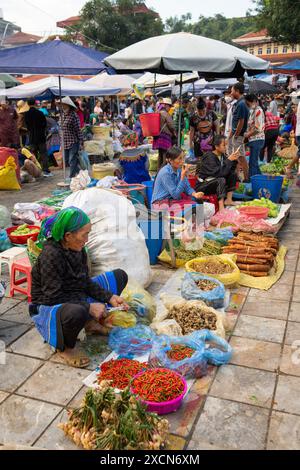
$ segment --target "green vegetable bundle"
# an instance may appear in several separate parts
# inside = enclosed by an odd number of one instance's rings
[[[252,201],[246,202],[240,205],[240,207],[250,206],[261,207],[265,207],[269,209],[269,212],[268,217],[272,218],[276,218],[278,215],[280,210],[278,205],[270,200],[265,198],[260,198],[262,199],[256,199]]]

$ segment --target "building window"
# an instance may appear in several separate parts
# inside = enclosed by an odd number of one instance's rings
[[[262,48],[260,48],[262,47],[258,48],[258,55],[262,55]]]
[[[267,51],[266,52],[267,54],[271,54],[271,46],[269,46],[268,48],[267,46]]]
[[[297,45],[292,45],[292,52],[297,52]]]
[[[288,47],[287,46],[283,46],[282,52],[285,53],[287,53],[288,49]]]
[[[278,46],[275,46],[273,50],[274,55],[275,54],[278,54]]]
[[[254,54],[254,48],[250,48],[249,51],[250,54]]]

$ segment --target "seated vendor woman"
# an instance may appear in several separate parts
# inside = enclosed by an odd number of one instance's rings
[[[189,200],[192,202],[192,198],[199,200],[204,196],[203,192],[197,192],[192,189],[187,178],[188,170],[188,166],[184,164],[184,153],[179,147],[172,147],[167,151],[166,158],[167,164],[160,170],[156,178],[152,198],[152,203],[154,206],[158,206],[167,202],[172,203],[172,201]]]
[[[32,303],[29,308],[30,314],[39,332],[48,343],[57,350],[66,363],[75,367],[87,367],[89,359],[76,351],[75,346],[79,332],[84,328],[91,333],[102,333],[102,328],[100,322],[106,315],[106,304],[128,310],[128,306],[123,299],[119,296],[126,286],[128,279],[127,274],[120,269],[90,279],[85,248],[91,228],[91,224],[87,215],[79,209],[71,207],[61,211],[45,220],[42,225],[40,239],[46,240],[43,249],[32,270]]]
[[[196,175],[198,180],[196,187],[196,191],[202,191],[206,195],[216,194],[219,201],[219,209],[223,210],[225,205],[233,205],[232,196],[237,183],[236,174],[236,168],[239,155],[239,149],[227,158],[225,155],[226,150],[225,139],[223,136],[218,135],[214,137],[213,146],[213,150],[204,154],[197,165]]]

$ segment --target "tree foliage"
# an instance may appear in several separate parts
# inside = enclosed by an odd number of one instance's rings
[[[254,10],[257,15],[257,26],[259,29],[263,28],[267,28],[268,32],[271,37],[279,42],[283,42],[289,44],[296,44],[300,42],[300,4],[299,0],[254,0]]]

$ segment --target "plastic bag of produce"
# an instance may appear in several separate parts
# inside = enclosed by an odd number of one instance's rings
[[[137,282],[130,280],[123,292],[121,294],[130,307],[137,315],[143,319],[147,320],[152,321],[155,316],[156,312],[156,304],[154,298]]]
[[[193,334],[181,337],[163,335],[156,337],[153,341],[148,363],[151,367],[156,368],[163,367],[175,371],[184,376],[190,378],[199,378],[207,374],[207,360],[205,356],[205,343],[202,341],[197,342],[193,340]]]
[[[221,314],[216,310],[208,306],[202,300],[186,300],[178,296],[170,296],[167,294],[161,294],[161,299],[164,305],[165,309],[158,312],[151,325],[152,330],[156,331],[163,326],[165,321],[174,320],[178,326],[178,332],[177,336],[186,335],[202,329],[209,329],[219,336],[225,339],[225,330],[224,326],[225,320],[225,316]]]
[[[240,271],[236,263],[236,255],[220,255],[216,256],[213,256],[197,258],[187,262],[185,266],[187,272],[201,273],[207,275],[220,281],[226,286],[232,286],[239,283],[240,277]]]
[[[103,320],[101,322],[102,325],[107,328],[112,328],[116,327],[125,328],[130,328],[135,326],[137,321],[136,316],[133,312],[120,311],[116,310],[110,313],[109,313],[107,317]]]
[[[140,356],[145,354],[152,349],[152,343],[155,336],[154,331],[150,328],[146,326],[142,325],[137,326],[132,328],[125,329],[121,328],[115,328],[110,332],[108,343],[110,348],[114,351],[119,354],[120,357],[129,358],[136,356]]]
[[[213,231],[205,232],[204,237],[207,240],[212,240],[217,242],[221,244],[222,245],[226,245],[228,241],[234,237],[232,230],[228,229],[216,229]]]
[[[17,167],[15,163],[15,161],[13,157],[9,157],[5,163],[4,166],[0,166],[0,190],[20,190],[21,188],[18,181],[16,173]]]
[[[12,246],[12,245],[6,231],[1,229],[0,230],[0,252],[6,251],[6,250],[11,248]]]
[[[184,299],[191,300],[201,300],[205,302],[208,306],[215,308],[222,308],[224,305],[225,292],[225,288],[223,284],[218,280],[201,274],[191,273],[186,273],[183,279],[181,287],[181,294]]]
[[[10,215],[8,209],[4,206],[0,205],[0,228],[3,229],[4,229],[10,226],[11,224],[11,220]]]

